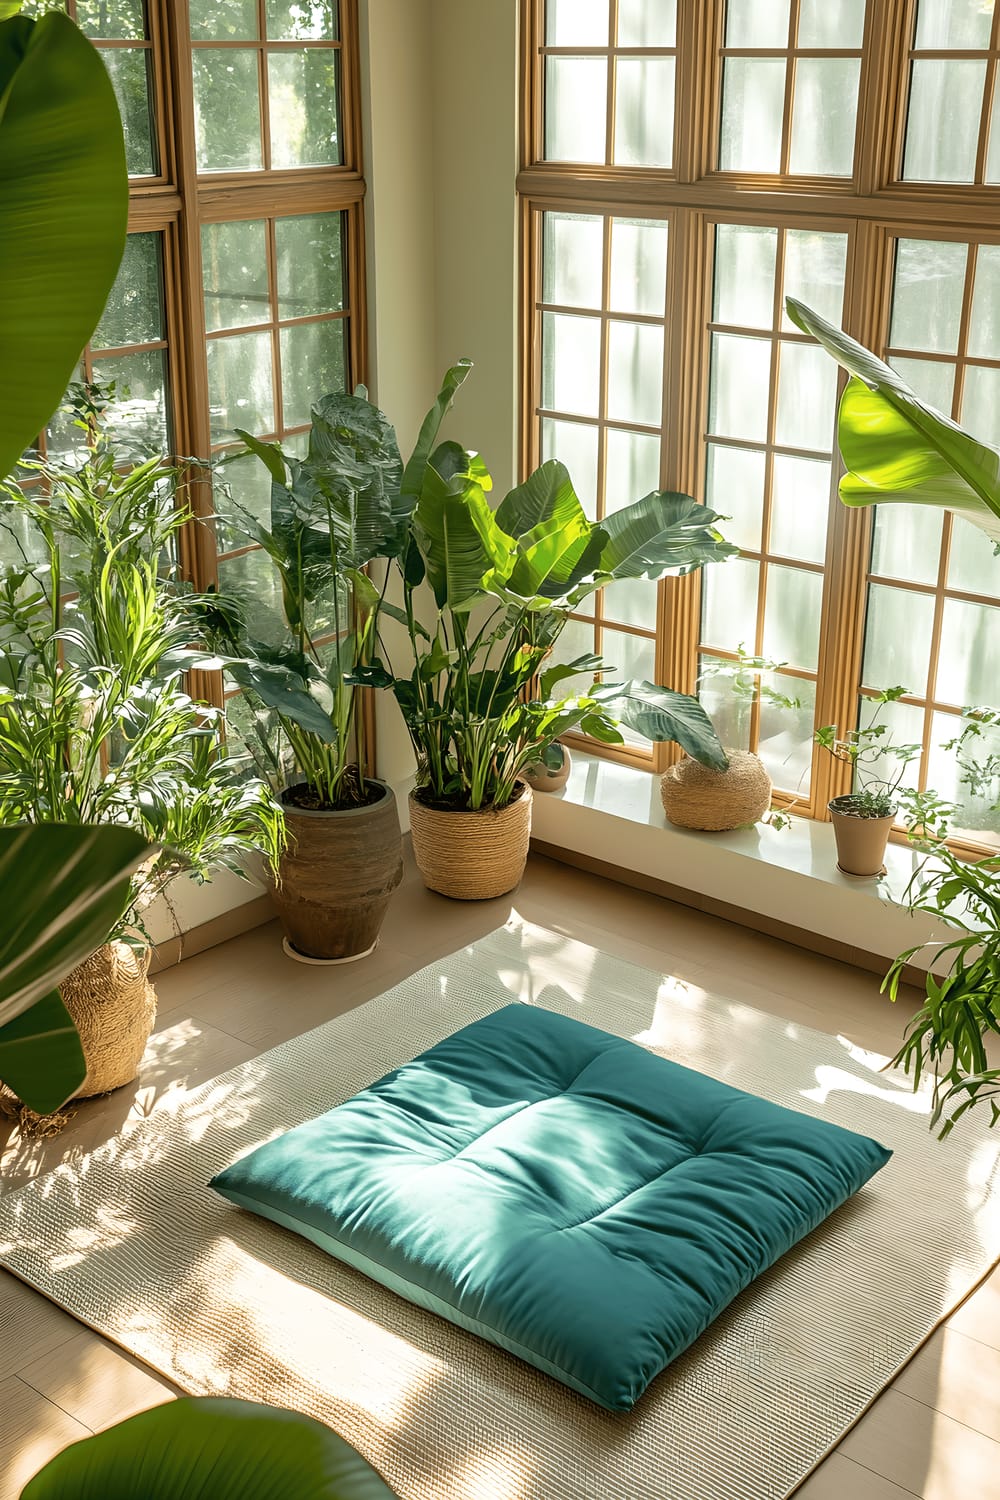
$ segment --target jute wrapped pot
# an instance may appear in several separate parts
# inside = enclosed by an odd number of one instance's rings
[[[752,753],[726,748],[729,769],[720,773],[687,757],[665,773],[661,781],[661,798],[667,819],[678,826],[707,831],[730,830],[756,822],[770,807],[772,786],[770,779],[760,759]]]
[[[367,806],[336,811],[318,811],[296,806],[286,793],[283,800],[288,842],[273,897],[293,954],[313,960],[343,962],[367,955],[376,945],[393,890],[401,881],[403,869],[400,825],[394,794],[386,784],[368,779],[380,792],[379,799]]]
[[[496,898],[514,889],[522,878],[528,854],[531,828],[532,791],[523,784],[520,796],[499,811],[489,808],[478,811],[453,811],[432,808],[421,802],[416,792],[411,793],[409,801],[413,847],[417,864],[426,887],[456,900],[480,900]]]
[[[112,942],[101,947],[68,975],[59,986],[61,997],[78,1030],[87,1067],[86,1078],[74,1097],[85,1098],[103,1094],[133,1081],[155,1022],[157,994],[148,979],[149,950],[139,952],[122,942]]]

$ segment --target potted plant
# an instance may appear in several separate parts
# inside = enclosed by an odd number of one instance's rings
[[[487,498],[493,482],[481,458],[451,441],[434,448],[425,440],[407,470],[403,509],[411,502],[406,543],[398,553],[398,574],[411,653],[407,672],[389,671],[417,759],[417,784],[410,798],[411,827],[417,864],[429,888],[460,899],[485,899],[509,892],[522,876],[530,836],[531,794],[524,772],[542,760],[559,737],[576,728],[607,743],[622,743],[621,722],[654,740],[676,740],[697,759],[722,770],[727,762],[710,721],[696,699],[650,683],[607,681],[609,667],[593,654],[569,662],[549,661],[572,610],[598,589],[629,578],[656,579],[727,557],[735,550],[719,537],[714,513],[687,496],[658,491],[594,524],[587,520],[564,465],[550,460],[492,509]],[[566,687],[582,676],[585,686]]]
[[[236,526],[262,547],[279,575],[286,639],[276,646],[254,639],[237,617],[223,622],[215,638],[252,711],[244,742],[282,802],[289,836],[275,886],[275,900],[284,925],[289,955],[313,961],[343,962],[365,957],[376,945],[391,895],[402,876],[401,832],[393,791],[369,771],[358,688],[386,686],[390,680],[376,655],[380,617],[396,612],[363,571],[374,561],[399,555],[407,539],[407,476],[420,467],[423,445],[429,448],[467,366],[452,371],[421,433],[416,454],[404,471],[393,427],[364,391],[328,395],[314,406],[307,456],[301,460],[242,431],[239,435],[267,467],[272,479],[269,527],[236,504]]]
[[[217,601],[193,594],[178,580],[172,559],[176,534],[189,516],[178,499],[182,474],[156,454],[134,463],[109,433],[107,399],[101,391],[77,389],[72,393],[82,444],[76,465],[24,462],[15,478],[0,487],[0,521],[22,561],[0,574],[0,825],[57,823],[129,826],[156,848],[134,874],[103,945],[64,981],[61,993],[82,1037],[88,1070],[80,1096],[104,1092],[132,1080],[152,1027],[156,998],[146,978],[150,954],[142,914],[181,872],[206,881],[221,866],[245,875],[251,858],[278,859],[282,841],[281,813],[267,789],[224,751],[221,714],[187,695],[184,672],[209,660],[193,643],[203,636]]]
[[[836,725],[827,725],[816,731],[815,742],[836,759],[852,768],[853,791],[833,798],[828,805],[836,838],[839,868],[850,875],[869,876],[881,874],[888,838],[899,809],[906,767],[922,755],[921,744],[893,744],[887,724],[879,718],[886,704],[898,702],[908,691],[899,685],[864,700],[870,707],[870,716],[859,723],[859,728],[839,734]]]

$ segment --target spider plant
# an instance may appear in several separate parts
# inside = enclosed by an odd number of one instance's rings
[[[193,643],[203,638],[218,605],[179,583],[174,557],[177,533],[187,520],[181,471],[155,455],[123,468],[102,402],[76,391],[76,409],[85,440],[77,466],[30,461],[0,491],[0,522],[21,560],[0,575],[0,826],[24,823],[107,824],[134,828],[156,849],[132,877],[126,902],[109,936],[142,929],[142,911],[183,872],[205,881],[221,866],[243,875],[251,855],[276,861],[282,845],[282,817],[267,788],[226,755],[219,712],[191,698],[183,683],[188,668],[211,663]]]

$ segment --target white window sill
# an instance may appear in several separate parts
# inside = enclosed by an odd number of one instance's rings
[[[901,901],[920,858],[905,846],[891,844],[887,852],[885,877],[866,879],[845,875],[837,868],[833,826],[797,817],[781,831],[762,825],[730,832],[709,833],[682,829],[668,823],[662,810],[658,776],[574,750],[570,782],[561,793],[535,795],[532,837],[541,842],[798,929],[867,955],[888,959],[914,944],[944,935],[949,929],[940,919],[909,911]]]

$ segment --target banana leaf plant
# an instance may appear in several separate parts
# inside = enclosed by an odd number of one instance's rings
[[[413,459],[405,471],[393,427],[368,399],[365,388],[326,396],[314,406],[307,455],[302,460],[243,431],[238,435],[266,466],[272,480],[268,526],[234,501],[234,527],[263,549],[278,575],[285,638],[276,643],[259,640],[238,618],[222,619],[214,640],[234,681],[242,688],[251,716],[242,736],[258,767],[286,802],[320,811],[364,806],[379,794],[369,783],[363,718],[358,712],[358,687],[385,687],[391,681],[376,655],[380,613],[397,613],[363,571],[374,561],[400,555],[407,545],[411,501],[408,475],[419,471],[469,365],[463,361],[451,373],[421,431]]]
[[[17,14],[20,4],[0,3],[0,478],[4,478],[56,409],[82,350],[97,323],[117,273],[125,243],[128,189],[122,122],[108,74],[97,50],[65,15],[53,10],[36,21]]]
[[[480,457],[450,441],[436,447],[424,442],[408,468],[405,501],[413,500],[408,539],[398,556],[404,614],[413,654],[412,669],[391,679],[418,760],[418,795],[431,805],[455,809],[502,808],[518,794],[519,775],[562,735],[576,728],[606,743],[622,743],[621,724],[654,741],[674,740],[703,764],[722,770],[728,763],[710,720],[696,699],[649,682],[608,680],[610,668],[596,655],[547,663],[569,618],[594,591],[625,579],[657,579],[724,559],[737,551],[719,536],[716,514],[686,495],[655,491],[596,524],[588,520],[563,464],[547,462],[492,509],[488,497],[493,482]],[[588,678],[583,687],[566,692],[571,678]]]
[[[799,300],[786,298],[789,317],[804,332],[812,336],[851,374],[840,405],[838,436],[846,471],[839,485],[844,504],[854,507],[891,503],[921,504],[947,510],[979,527],[996,543],[1000,543],[1000,448],[970,436],[962,427],[921,399],[892,368]]]

